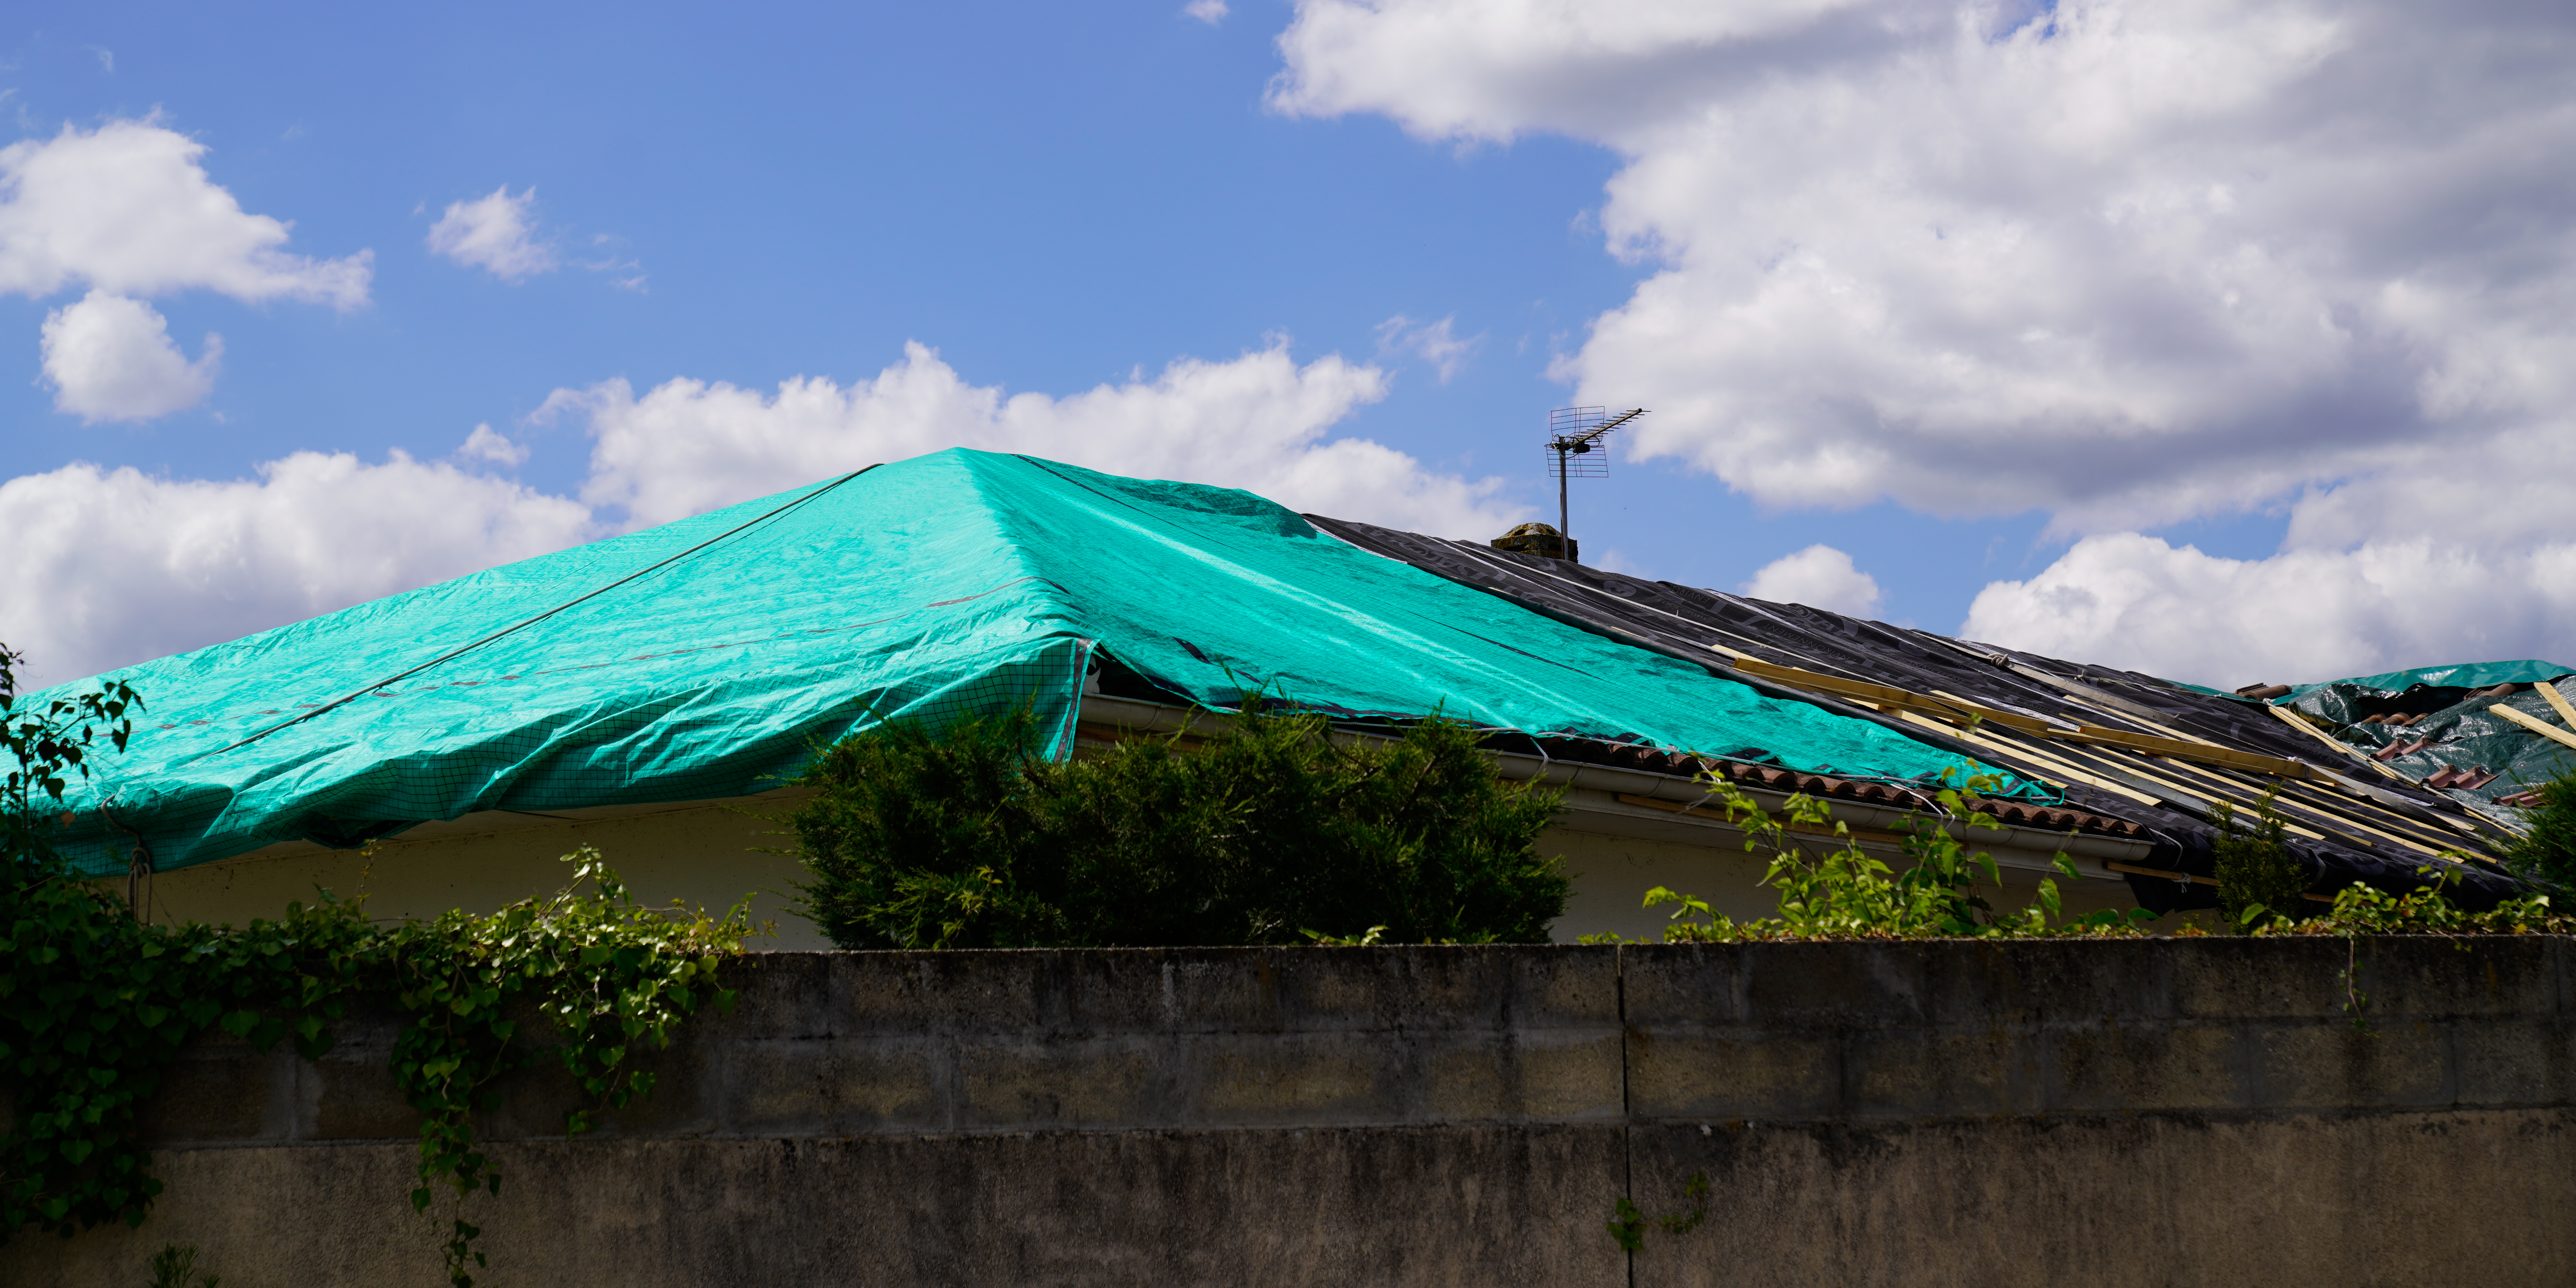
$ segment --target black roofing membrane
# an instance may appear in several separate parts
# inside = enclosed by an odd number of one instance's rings
[[[2206,877],[2212,875],[2215,826],[2179,797],[2228,801],[2247,819],[2264,789],[2278,783],[2281,814],[2289,824],[2322,834],[2320,840],[2292,835],[2287,846],[2312,872],[2311,892],[2325,895],[2359,881],[2395,894],[2420,887],[2427,856],[2385,838],[2402,837],[2429,848],[2466,850],[2480,861],[2458,865],[2454,899],[2480,910],[2521,888],[2493,862],[2496,849],[2454,799],[2382,776],[2291,727],[2260,704],[2197,693],[2136,672],[2072,663],[1818,610],[1632,577],[1553,559],[1311,515],[1318,528],[1355,545],[1613,638],[1706,662],[1720,675],[1755,682],[1732,671],[1712,644],[1771,663],[1971,702],[2066,724],[2083,723],[2162,738],[2180,731],[2244,753],[2302,761],[2369,785],[2376,800],[2315,783],[2166,758],[2120,747],[2042,740],[1990,727],[1973,753],[1983,761],[2064,786],[2068,806],[2137,824],[2157,843],[2154,855],[2136,866]],[[2214,886],[2128,874],[2139,905],[2158,912],[2216,907]],[[2154,805],[2069,778],[2041,755],[2159,797]],[[1902,730],[1926,742],[1962,750],[1955,732],[1907,722]],[[1873,710],[1799,694],[1849,714],[1894,724]],[[2038,672],[2091,693],[2073,692],[2023,672]]]

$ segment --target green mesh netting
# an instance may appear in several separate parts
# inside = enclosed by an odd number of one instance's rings
[[[1155,682],[1210,706],[1233,707],[1248,686],[1334,713],[1415,718],[1435,712],[1488,727],[1628,740],[1850,776],[1908,779],[1941,773],[1958,758],[1879,726],[1763,695],[1683,662],[1607,640],[1324,535],[1290,511],[1240,490],[1113,477],[1032,458],[955,450],[909,460],[660,527],[529,560],[120,672],[150,706],[133,747],[75,800],[63,847],[99,872],[122,871],[131,828],[165,871],[296,838],[347,846],[424,821],[498,809],[539,811],[749,795],[792,775],[815,745],[882,718],[931,723],[1030,702],[1065,749],[1094,645]]]

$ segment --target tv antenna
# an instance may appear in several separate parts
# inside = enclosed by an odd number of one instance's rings
[[[1551,472],[1559,484],[1560,517],[1559,532],[1567,559],[1574,561],[1574,547],[1571,539],[1567,481],[1571,477],[1607,477],[1606,437],[1614,430],[1646,414],[1646,409],[1636,408],[1610,415],[1603,406],[1558,408],[1550,411],[1547,449],[1551,454]]]

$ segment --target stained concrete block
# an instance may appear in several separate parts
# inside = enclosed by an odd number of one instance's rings
[[[2397,1017],[2361,1031],[2350,1024],[2261,1027],[2253,1030],[2251,1043],[2257,1103],[2266,1108],[2309,1110],[2343,1108],[2442,1108],[2454,1103],[2447,1032],[2427,1022]]]
[[[983,1044],[961,1051],[958,1060],[961,1089],[957,1117],[964,1129],[1059,1130],[1113,1126],[1168,1125],[1169,1114],[1151,1102],[1160,1078],[1151,1052],[1131,1043],[1076,1040],[1034,1050],[1023,1044]]]
[[[290,1139],[294,1131],[296,1055],[283,1049],[263,1053],[240,1041],[224,1035],[197,1043],[184,1051],[165,1076],[158,1092],[141,1109],[138,1126],[148,1139],[210,1143]]]
[[[2576,1194],[2576,1115],[2559,1110],[2231,1119],[2146,1115],[1859,1124],[1846,1122],[1640,1127],[1631,1136],[1631,1168],[1638,1205],[1651,1216],[1687,1214],[1683,1187],[1694,1172],[1710,1183],[1709,1220],[1686,1234],[1650,1229],[1634,1267],[1639,1288],[1838,1284],[1976,1288],[2081,1284],[2105,1288],[2230,1287],[2247,1283],[2462,1285],[2561,1283],[2576,1277],[2576,1230],[2560,1217]],[[2516,1162],[2509,1185],[2493,1169],[2505,1158]]]
[[[2369,1035],[2348,1022],[2340,940],[2215,940],[2099,943],[1912,943],[771,955],[727,967],[740,1006],[687,1023],[673,1049],[640,1058],[663,1078],[660,1093],[577,1140],[554,1135],[574,1094],[562,1073],[516,1075],[478,1126],[509,1183],[473,1208],[500,1283],[1629,1283],[1604,1223],[1622,1192],[1656,1216],[1685,1216],[1687,1178],[1705,1172],[1716,1192],[1698,1228],[1651,1230],[1632,1282],[1993,1284],[2303,1282],[2559,1281],[2576,1261],[2556,1215],[2575,1194],[2576,1092],[2563,941],[2363,943]],[[147,1120],[169,1190],[143,1229],[0,1246],[0,1283],[123,1284],[161,1242],[199,1242],[228,1285],[437,1283],[433,1225],[408,1211],[417,1122],[386,1073],[396,1019],[362,1015],[318,1064],[209,1041],[191,1050]]]
[[[2249,1035],[2242,1027],[2211,1022],[2164,1024],[2136,1022],[2061,1027],[2042,1035],[2048,1046],[2046,1106],[2053,1112],[2092,1113],[2119,1111],[2155,1112],[2244,1110],[2256,1105]]]
[[[2215,936],[2189,941],[2188,950],[2168,953],[2176,1018],[2332,1020],[2343,1016],[2348,994],[2341,978],[2345,944],[2340,940]]]
[[[728,1053],[725,1128],[732,1134],[756,1136],[830,1136],[951,1131],[957,1129],[949,1100],[945,1050],[924,1039],[908,1036],[894,1041],[772,1040],[747,1043]]]
[[[2172,1016],[2171,954],[2156,951],[2149,941],[2000,942],[1950,946],[1923,955],[1924,1014],[1936,1022],[1958,1023],[1970,1017],[1989,1024],[2046,1025],[2169,1020]]]
[[[1621,1009],[1627,1025],[1641,1030],[1700,1029],[1744,1024],[1747,955],[1733,945],[1658,945],[1620,948],[1618,966],[1622,991]]]
[[[341,1026],[340,1041],[318,1060],[301,1065],[295,1072],[299,1105],[297,1133],[299,1140],[362,1140],[413,1137],[421,1118],[395,1085],[389,1070],[395,1032],[389,1025],[359,1022]]]
[[[1603,1127],[1089,1133],[774,1140],[581,1141],[498,1145],[491,1153],[507,1180],[501,1197],[477,1197],[462,1210],[483,1227],[491,1283],[690,1288],[792,1284],[877,1285],[1400,1284],[1463,1288],[1517,1283],[1625,1288],[1626,1262],[1601,1225],[1622,1181],[1619,1129]],[[21,1240],[0,1251],[0,1276],[23,1288],[126,1288],[163,1241],[193,1242],[228,1288],[431,1288],[444,1282],[433,1242],[444,1203],[427,1220],[408,1211],[412,1150],[383,1145],[164,1153],[170,1192],[142,1231],[100,1230],[77,1241]]]
[[[1928,1017],[1925,945],[1874,941],[1848,945],[1856,951],[1840,953],[1819,950],[1841,945],[1780,944],[1781,951],[1743,953],[1745,1019],[1749,1023],[1782,1028],[1861,1028],[1920,1024]]]
[[[1833,944],[1628,946],[1620,951],[1629,1023],[1636,1025],[1747,1023],[1782,1030],[1858,1027],[1922,1022],[1925,1012],[1924,944],[1870,942]]]
[[[1280,1034],[1260,1042],[1234,1041],[1211,1045],[1198,1069],[1194,1098],[1196,1123],[1236,1122],[1263,1126],[1308,1123],[1319,1125],[1401,1121],[1402,1114],[1393,1101],[1395,1073],[1393,1053],[1367,1043],[1306,1034]]]
[[[1999,1115],[2037,1113],[2044,1108],[2043,1048],[2022,1033],[1995,1026],[1982,1029],[1864,1031],[1844,1039],[1844,1113],[1855,1118],[1935,1116],[1949,1114]]]
[[[2576,1099],[2576,1026],[2561,1018],[2504,1017],[2464,1019],[2447,1026],[2456,1085],[2454,1099],[2461,1106],[2566,1104]]]
[[[1412,1111],[1413,1121],[1471,1120],[1618,1121],[1623,1105],[1621,1046],[1616,1033],[1541,1032],[1513,1039],[1447,1045],[1424,1054]]]
[[[694,1024],[720,1025],[738,1041],[830,1037],[849,1026],[848,1006],[838,994],[849,957],[878,955],[813,952],[760,952],[725,961],[718,976],[719,983],[736,994],[732,1010],[695,1016]]]
[[[1644,1120],[1673,1118],[1762,1119],[1821,1117],[1841,1113],[1843,1106],[1842,1041],[1830,1035],[1770,1034],[1749,1028],[1728,1032],[1672,1034],[1632,1033],[1629,1044],[1628,1098],[1631,1116]]]
[[[2476,936],[2457,938],[2377,938],[2352,941],[2346,959],[2359,968],[2358,988],[2368,999],[2367,1011],[2376,1016],[2442,1019],[2464,1017],[2548,1014],[2556,1010],[2558,940],[2535,936]]]

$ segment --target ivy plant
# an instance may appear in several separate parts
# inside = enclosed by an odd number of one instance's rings
[[[319,1058],[333,1043],[333,1026],[361,1004],[389,1007],[403,1018],[391,1065],[397,1085],[422,1118],[415,1209],[426,1212],[443,1191],[446,1269],[455,1288],[469,1288],[486,1260],[462,1205],[476,1191],[497,1194],[502,1175],[475,1143],[471,1116],[498,1103],[496,1079],[532,1064],[555,1063],[572,1074],[586,1100],[564,1114],[568,1136],[590,1129],[594,1111],[621,1107],[653,1090],[636,1057],[669,1046],[680,1022],[706,1006],[730,1007],[718,970],[755,930],[742,903],[719,915],[691,907],[644,907],[590,848],[568,856],[573,880],[563,891],[482,916],[454,911],[434,920],[379,925],[328,891],[245,927],[142,923],[114,894],[84,881],[50,842],[65,792],[104,747],[123,748],[141,701],[120,682],[20,711],[13,680],[16,655],[0,654],[0,916],[0,1090],[13,1110],[0,1150],[0,1240],[30,1228],[69,1235],[110,1221],[138,1225],[161,1188],[138,1130],[140,1114],[187,1043],[218,1029],[265,1051],[289,1039],[305,1058]]]

